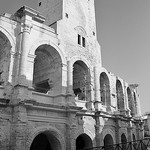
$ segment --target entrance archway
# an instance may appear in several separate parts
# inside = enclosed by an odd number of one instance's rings
[[[30,150],[61,150],[60,142],[58,140],[54,135],[46,133],[41,133],[37,135],[34,139],[31,145]]]
[[[90,137],[86,134],[82,134],[78,136],[76,140],[76,150],[82,149],[89,148],[93,147],[92,141]]]
[[[127,146],[127,140],[125,134],[122,134],[121,137],[122,149],[125,150],[126,150]]]
[[[104,139],[104,144],[105,150],[113,150],[114,149],[112,145],[114,144],[114,142],[112,136],[109,134],[107,134]]]

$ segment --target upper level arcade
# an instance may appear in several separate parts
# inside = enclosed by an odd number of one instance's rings
[[[138,84],[133,84],[131,85],[126,82],[119,77],[117,77],[113,74],[107,71],[106,69],[102,68],[101,69],[99,72],[99,78],[100,78],[99,82],[100,94],[101,110],[104,111],[110,112],[116,114],[118,114],[126,116],[130,116],[130,115],[135,117],[141,115],[140,109],[139,98],[137,91]]]

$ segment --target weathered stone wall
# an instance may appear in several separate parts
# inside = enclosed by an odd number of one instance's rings
[[[0,49],[0,55],[1,53],[0,62],[1,69],[5,67],[5,75],[2,75],[2,80],[4,77],[4,83],[0,88],[0,149],[6,150],[8,146],[10,150],[30,150],[32,144],[37,135],[44,134],[51,143],[56,149],[69,150],[75,150],[77,145],[77,139],[81,137],[86,144],[87,140],[93,146],[100,146],[105,144],[105,137],[112,139],[112,145],[121,141],[121,136],[123,133],[129,142],[133,139],[133,133],[137,139],[142,138],[142,130],[140,126],[140,119],[134,117],[140,117],[140,108],[137,90],[137,85],[130,85],[120,78],[107,71],[101,64],[101,54],[100,47],[97,41],[96,34],[95,16],[94,7],[94,0],[86,1],[88,0],[68,0],[62,1],[58,0],[48,1],[43,0],[38,3],[40,6],[39,10],[43,13],[49,15],[46,23],[52,24],[55,20],[56,30],[44,24],[44,18],[37,12],[27,7],[23,7],[14,15],[6,15],[0,17],[0,33],[5,35],[2,41],[7,41],[9,47],[5,46]],[[44,93],[35,91],[34,87],[34,83],[45,81],[48,79],[53,80],[53,91],[49,91]],[[89,92],[84,100],[76,99],[73,90],[73,86],[75,87],[76,81],[82,84],[79,88],[87,86]],[[106,97],[107,105],[101,103],[101,97],[100,78],[102,73],[106,74],[107,84]],[[117,88],[117,81],[119,81],[121,92],[120,97],[123,103],[122,109],[118,109]],[[134,109],[130,111],[127,89],[131,91],[131,99]],[[3,49],[7,49],[7,53],[3,53]],[[75,66],[76,62],[80,63],[80,66]],[[85,81],[85,74],[89,73]],[[38,61],[37,66],[33,65]],[[9,57],[8,61],[4,60]],[[41,53],[38,55],[38,50]],[[45,12],[42,12],[44,8]],[[80,36],[80,42],[78,41]],[[45,52],[43,57],[43,52]]]

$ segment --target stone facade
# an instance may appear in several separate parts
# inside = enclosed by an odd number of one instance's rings
[[[42,0],[38,2],[38,12],[26,6],[19,9],[14,15],[6,14],[0,16],[0,113],[0,149],[3,150],[58,150],[74,150],[92,147],[119,143],[123,141],[129,141],[143,138],[143,129],[141,125],[139,97],[137,91],[138,84],[129,84],[120,78],[109,72],[102,66],[101,59],[101,51],[100,46],[97,40],[96,32],[95,17],[94,0]]]

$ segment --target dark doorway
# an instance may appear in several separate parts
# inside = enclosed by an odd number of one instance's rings
[[[42,133],[43,134],[38,134],[40,135],[36,136],[32,143],[30,150],[52,150],[52,149],[46,135]]]
[[[125,134],[122,134],[121,137],[122,149],[125,150],[126,150],[127,146],[127,140]]]
[[[112,145],[114,144],[112,136],[109,134],[107,134],[104,139],[104,146],[105,148],[103,149],[108,150],[113,150],[114,149]]]
[[[82,134],[78,136],[76,140],[76,150],[88,148],[92,148],[93,144],[92,146],[92,141],[90,137],[89,136],[85,134]]]

